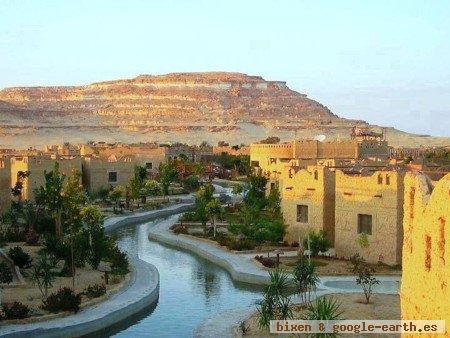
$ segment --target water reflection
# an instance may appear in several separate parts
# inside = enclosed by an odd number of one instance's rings
[[[196,326],[206,318],[211,317],[223,311],[252,305],[257,300],[261,298],[261,290],[251,286],[233,283],[228,273],[219,267],[205,260],[187,253],[148,240],[148,229],[155,224],[151,222],[146,224],[135,226],[118,231],[119,246],[134,255],[138,254],[140,258],[155,265],[160,273],[160,296],[157,306],[153,309],[147,309],[134,317],[96,334],[97,337],[115,336],[120,337],[191,337]]]

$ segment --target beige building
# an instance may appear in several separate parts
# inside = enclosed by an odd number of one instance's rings
[[[289,168],[281,173],[279,179],[279,186],[280,192],[282,213],[285,221],[289,226],[287,230],[286,239],[289,242],[297,242],[301,243],[306,234],[312,231],[324,230],[331,243],[334,243],[334,238],[335,216],[334,212],[335,186],[335,173],[326,167],[320,166],[308,166],[307,168],[298,170],[293,167]]]
[[[134,158],[129,156],[118,157],[112,155],[107,158],[95,157],[94,156],[88,157],[84,157],[82,161],[83,184],[90,193],[95,192],[103,188],[107,188],[115,186],[125,186],[128,184],[129,180],[134,174],[134,167],[139,164]]]
[[[9,207],[11,203],[11,164],[10,157],[0,157],[0,214],[6,211]]]
[[[386,141],[363,139],[355,140],[329,141],[322,142],[314,140],[293,140],[288,142],[273,144],[269,144],[255,143],[250,145],[250,159],[252,167],[260,168],[264,172],[269,165],[278,159],[291,159],[314,160],[335,159],[359,159],[368,158],[387,159],[389,156],[389,149]]]
[[[401,293],[401,319],[416,320],[446,320],[446,326],[447,330],[445,334],[420,335],[426,337],[450,337],[450,292],[448,284],[450,280],[450,232],[448,228],[450,217],[450,174],[445,175],[433,188],[432,182],[425,176],[421,174],[413,174],[407,173],[405,180],[404,219],[403,224],[404,232]],[[402,337],[413,337],[413,335],[402,334]]]
[[[337,170],[335,181],[335,249],[337,256],[347,258],[354,254],[358,253],[368,261],[375,263],[379,261],[393,265],[401,263],[403,204],[403,173],[396,171],[377,171],[370,175],[349,175]],[[367,234],[369,247],[361,247],[356,240],[363,232]]]
[[[22,192],[22,200],[34,200],[34,190],[45,184],[45,179],[44,172],[49,172],[53,170],[57,161],[58,163],[60,172],[66,175],[71,175],[74,170],[76,170],[81,173],[81,158],[70,156],[66,157],[60,156],[25,156],[21,157],[13,157],[11,160],[11,186],[15,185],[17,181],[19,171],[30,173],[29,177],[25,179]]]

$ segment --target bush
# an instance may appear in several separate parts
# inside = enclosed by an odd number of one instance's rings
[[[255,259],[260,262],[263,266],[270,268],[274,268],[276,265],[276,261],[269,257],[265,257],[261,255],[260,256],[256,255],[258,256],[255,256]]]
[[[119,249],[116,243],[114,243],[108,250],[106,260],[110,262],[112,271],[111,272],[112,274],[121,275],[126,275],[129,271],[129,262],[126,254]]]
[[[226,235],[219,233],[216,236],[216,240],[221,246],[225,246],[231,250],[241,251],[246,250],[250,250],[254,249],[255,245],[256,245],[255,242],[250,239],[237,239],[231,236]]]
[[[196,212],[187,212],[183,215],[182,220],[184,221],[193,222],[197,222],[202,221]]]
[[[26,233],[26,244],[31,246],[35,246],[38,244],[39,240],[39,236],[35,230],[31,229]]]
[[[343,311],[340,310],[340,303],[335,299],[331,297],[321,297],[316,300],[307,310],[307,311],[303,317],[304,320],[342,320]]]
[[[87,296],[89,298],[97,298],[105,294],[106,294],[106,288],[104,285],[98,284],[93,284],[95,285],[90,285],[84,289],[84,290],[83,294]]]
[[[0,283],[4,283],[9,284],[13,281],[13,276],[11,271],[7,263],[3,261],[1,261],[0,264]]]
[[[19,268],[26,268],[30,266],[31,266],[31,262],[32,260],[29,254],[25,252],[24,252],[22,248],[18,246],[9,249],[8,255],[14,262]]]
[[[45,300],[43,308],[51,312],[70,311],[77,312],[81,303],[81,294],[76,294],[71,288],[66,287],[59,289],[58,293],[53,293]]]
[[[309,247],[312,256],[316,256],[321,252],[325,252],[330,248],[331,244],[328,239],[327,239],[324,231],[320,231],[318,232],[311,232],[309,235]],[[303,241],[303,247],[307,249],[308,249],[308,236],[306,236]]]
[[[3,304],[3,308],[4,318],[7,319],[23,319],[28,317],[29,315],[29,308],[25,305],[19,302],[16,301],[12,303],[7,303]]]
[[[5,242],[24,242],[26,239],[25,231],[21,229],[14,229],[10,227],[2,230],[0,234],[0,239]]]
[[[180,234],[188,234],[188,230],[187,227],[183,226],[177,226],[173,229],[173,233],[177,235]]]

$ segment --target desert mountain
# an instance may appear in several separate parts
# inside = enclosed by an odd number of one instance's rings
[[[272,135],[277,135],[282,138],[309,137],[322,133],[331,138],[347,138],[349,129],[354,125],[367,126],[364,121],[347,120],[337,117],[324,105],[288,88],[284,81],[267,81],[259,76],[251,76],[239,73],[212,72],[208,73],[173,73],[165,75],[143,75],[130,79],[101,82],[80,86],[38,87],[21,87],[7,88],[0,91],[0,145],[13,147],[40,146],[50,143],[71,142],[81,142],[89,140],[100,140],[129,142],[142,141],[178,141],[198,143],[205,139],[211,143],[223,140],[233,143],[246,143]],[[408,145],[419,142],[429,143],[431,138],[411,135],[390,128],[387,134],[394,143]],[[439,143],[443,140],[432,139]]]

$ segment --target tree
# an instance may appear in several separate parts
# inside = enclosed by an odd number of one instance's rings
[[[357,276],[356,280],[357,284],[361,286],[363,290],[367,305],[370,301],[370,298],[373,292],[373,286],[380,283],[374,276],[375,269],[371,266],[358,254],[351,257],[352,268],[351,271]]]
[[[22,201],[22,193],[24,181],[29,177],[30,173],[29,171],[18,171],[17,175],[17,179],[15,184],[13,188],[11,188],[11,192],[13,196],[17,198],[17,202],[20,204]]]
[[[162,191],[161,185],[155,180],[149,180],[145,182],[144,190],[145,189],[147,195],[153,196],[157,196],[161,195]]]
[[[186,177],[183,181],[183,185],[187,191],[194,191],[198,189],[200,185],[198,176],[193,175]]]
[[[129,185],[131,190],[131,194],[132,198],[139,198],[139,196],[142,200],[142,204],[146,202],[146,198],[145,191],[143,190],[147,176],[147,169],[143,166],[135,166],[134,169],[134,175],[130,180]]]
[[[312,256],[316,256],[321,252],[325,252],[329,249],[331,245],[330,241],[326,238],[326,233],[322,230],[321,230],[317,232],[311,231],[303,240],[303,247],[309,249]]]
[[[32,279],[35,284],[37,284],[42,295],[44,303],[48,296],[48,289],[53,286],[53,282],[54,282],[57,274],[55,270],[57,262],[55,258],[44,251],[40,252],[36,262],[33,267],[32,275]]]
[[[54,170],[48,172],[44,172],[45,181],[45,185],[40,187],[38,192],[42,197],[55,222],[55,230],[57,238],[61,239],[62,235],[62,220],[63,198],[63,190],[65,178],[65,175],[60,173],[59,168],[59,163],[55,162]]]
[[[213,226],[213,236],[215,239],[216,235],[216,217],[220,216],[223,214],[224,210],[220,202],[217,198],[214,198],[206,204],[205,208],[205,212],[206,214],[210,219]]]
[[[281,214],[281,202],[280,193],[278,188],[275,188],[270,190],[269,196],[267,198],[267,208],[272,214],[276,216],[280,216]]]
[[[159,175],[158,179],[162,187],[163,195],[166,196],[169,194],[169,187],[171,183],[178,179],[179,175],[175,161],[170,161],[166,163],[161,163],[159,167]]]
[[[206,226],[206,222],[208,218],[208,216],[206,213],[206,207],[209,202],[213,199],[214,189],[213,185],[211,184],[207,184],[200,187],[201,188],[197,191],[196,198],[196,212],[198,219],[202,222],[203,226]]]
[[[268,181],[266,177],[259,175],[250,175],[249,178],[249,188],[247,193],[244,199],[245,204],[254,206],[261,210],[265,207],[266,203],[265,190],[267,182]]]
[[[96,270],[104,254],[108,248],[107,240],[104,234],[104,230],[102,225],[104,218],[101,211],[99,207],[94,205],[87,205],[82,209],[81,213],[83,221],[86,226],[85,230],[89,239],[89,249],[87,257],[89,264]]]
[[[291,303],[288,294],[288,286],[289,286],[287,274],[278,268],[269,272],[270,282],[264,289],[264,299],[258,303],[257,308],[259,314],[258,325],[262,328],[268,328],[271,320],[285,320],[293,317],[292,312],[290,307]]]
[[[309,262],[310,261],[303,256],[297,261],[293,272],[294,278],[294,284],[296,289],[296,293],[300,296],[302,303],[306,302],[310,302],[311,296],[311,292],[315,291],[317,283],[319,279],[315,271],[315,266]]]
[[[116,206],[118,206],[120,200],[124,195],[124,188],[121,186],[115,186],[109,193],[109,197],[114,204],[114,213],[116,210]]]

